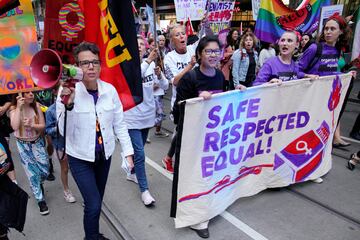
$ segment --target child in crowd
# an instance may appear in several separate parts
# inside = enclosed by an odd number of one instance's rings
[[[43,183],[49,173],[49,166],[48,157],[45,146],[45,142],[43,136],[43,132],[45,128],[45,122],[43,113],[41,111],[40,106],[36,101],[32,92],[26,92],[21,96],[14,96],[9,112],[11,123],[11,125],[15,132],[14,133],[18,150],[21,158],[21,162],[29,181],[31,189],[38,204],[40,210],[40,214],[45,215],[49,213],[48,207],[45,201],[44,194]]]

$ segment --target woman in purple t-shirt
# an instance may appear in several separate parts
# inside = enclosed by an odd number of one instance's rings
[[[261,85],[265,83],[276,83],[280,84],[284,81],[294,80],[306,77],[312,78],[317,76],[313,75],[307,74],[299,74],[299,69],[298,65],[292,58],[295,51],[299,46],[300,41],[298,36],[295,32],[291,31],[287,31],[282,34],[278,42],[280,54],[267,60],[260,70],[255,81],[253,82],[253,86]]]
[[[326,21],[319,39],[319,43],[313,43],[303,54],[299,61],[300,72],[314,74],[321,76],[333,75],[341,73],[341,69],[345,66],[345,61],[339,61],[341,53],[346,51],[348,44],[351,32],[347,25],[346,21],[338,14],[334,14]],[[334,147],[348,147],[350,144],[341,139],[340,129],[340,125],[339,123],[334,135],[333,144]],[[339,118],[341,117],[343,110],[342,108]]]

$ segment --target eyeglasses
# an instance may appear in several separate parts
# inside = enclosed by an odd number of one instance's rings
[[[101,63],[101,61],[99,60],[95,60],[97,59],[90,61],[89,60],[79,61],[79,65],[84,68],[88,68],[90,67],[90,63],[91,65],[92,63],[93,67],[99,67]]]
[[[215,50],[211,49],[205,49],[204,51],[206,55],[211,56],[209,55],[215,54],[217,56],[221,54],[221,50],[219,49],[213,49]]]

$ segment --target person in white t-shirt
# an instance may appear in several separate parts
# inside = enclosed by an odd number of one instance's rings
[[[259,67],[261,68],[266,61],[270,58],[276,56],[276,54],[275,50],[272,46],[272,44],[265,42],[261,42],[262,48],[259,55]]]
[[[184,74],[191,70],[196,64],[195,51],[197,43],[187,46],[187,36],[185,30],[185,26],[181,25],[175,25],[170,31],[170,40],[174,50],[170,52],[165,56],[164,61],[165,75],[168,80],[172,83],[172,89],[171,108],[172,110],[176,97],[176,88],[180,79],[184,76]],[[175,133],[175,129],[174,132],[172,142],[169,150],[167,154],[162,161],[165,169],[170,173],[173,173],[173,162],[172,158],[175,152]]]
[[[168,89],[168,81],[164,76],[160,69],[160,67],[155,65],[155,61],[158,55],[158,49],[154,48],[150,53],[147,59],[143,59],[145,51],[145,44],[144,39],[140,36],[137,38],[140,55],[140,59],[142,59],[141,66],[141,70],[143,93],[143,102],[135,107],[125,112],[124,111],[125,120],[134,150],[134,167],[131,173],[127,177],[127,179],[138,184],[141,192],[141,198],[146,207],[153,204],[156,200],[150,195],[145,169],[145,159],[144,146],[148,135],[149,129],[153,127],[155,123],[155,104],[153,90],[155,84],[164,89]]]

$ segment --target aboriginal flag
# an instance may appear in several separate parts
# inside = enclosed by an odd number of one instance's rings
[[[79,3],[85,15],[85,40],[89,42],[94,42],[100,47],[100,56],[102,63],[101,79],[113,85],[116,88],[125,111],[142,102],[142,84],[139,53],[138,49],[136,31],[131,0],[80,0]]]
[[[19,0],[0,0],[0,15],[1,15],[16,7],[18,7],[20,4]]]

